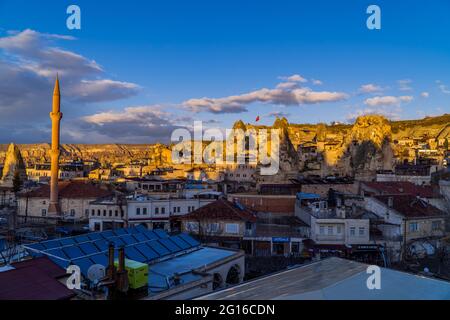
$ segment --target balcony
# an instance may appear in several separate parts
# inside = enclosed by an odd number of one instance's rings
[[[342,241],[342,243],[345,239],[344,235],[316,235],[316,241],[331,241],[335,242],[338,241]]]

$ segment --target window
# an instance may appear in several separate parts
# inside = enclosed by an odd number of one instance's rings
[[[324,235],[325,233],[325,227],[324,226],[320,226],[319,231],[320,235]]]
[[[95,214],[95,209],[92,209],[91,214],[93,217]]]
[[[112,217],[112,210],[109,210],[109,217]]]
[[[418,230],[418,223],[416,222],[410,222],[409,225],[409,231],[412,232],[417,232]]]
[[[350,227],[350,234],[351,236],[355,236],[356,234],[356,227]]]
[[[342,226],[338,225],[337,228],[337,234],[341,234],[342,232]]]
[[[103,216],[106,217],[106,215],[107,211],[105,210],[103,210]]]
[[[118,210],[115,210],[115,217],[118,217]]]
[[[47,213],[47,210],[46,209],[42,209],[41,211],[41,215],[44,217],[46,217]]]
[[[143,213],[142,211],[143,215],[147,215],[147,208],[145,208],[147,207],[143,208]]]
[[[140,215],[140,208],[136,208],[136,215]]]
[[[99,208],[97,211],[97,215],[100,216],[101,215],[101,211]]]
[[[359,227],[359,236],[364,236],[365,232],[365,228],[363,227]]]
[[[162,207],[161,210],[161,214],[165,214],[165,207]]]
[[[432,229],[433,231],[440,230],[441,228],[441,221],[437,220],[439,221],[432,221]]]
[[[192,232],[198,232],[199,228],[199,223],[197,222],[187,222],[186,225],[186,230]]]
[[[70,211],[70,216],[73,217],[75,216],[75,211],[76,210],[72,209]]]
[[[209,225],[208,223],[207,230],[209,232],[214,233],[218,232],[219,228],[219,223],[210,223]]]
[[[328,235],[332,235],[333,233],[333,227],[332,226],[328,226]]]
[[[159,208],[157,207],[155,207],[155,214],[159,214]]]
[[[233,234],[238,234],[239,232],[239,224],[231,223],[227,223],[226,226],[225,231],[226,229],[226,233]]]

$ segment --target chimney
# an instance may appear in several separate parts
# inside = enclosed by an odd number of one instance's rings
[[[49,214],[57,215],[61,214],[61,210],[59,205],[58,184],[59,175],[60,139],[60,122],[63,116],[60,110],[60,97],[59,80],[57,75],[54,87],[53,98],[52,112],[50,113],[50,117],[52,124],[52,132],[51,155],[51,169],[50,192],[50,199],[49,206],[48,210]]]

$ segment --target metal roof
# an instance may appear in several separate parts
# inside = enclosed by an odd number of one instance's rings
[[[385,268],[381,268],[381,289],[368,290],[367,282],[369,275],[367,271],[368,265],[354,261],[333,257],[285,271],[211,294],[198,298],[206,300],[301,300],[425,300],[450,300],[450,282],[425,277]]]
[[[164,230],[148,230],[142,226],[110,230],[72,237],[50,240],[23,246],[34,257],[46,256],[51,260],[61,267],[65,269],[71,264],[75,264],[79,266],[84,276],[89,268],[94,264],[101,264],[106,266],[109,243],[113,243],[116,248],[124,245],[126,258],[140,262],[151,264],[182,254],[200,249],[200,243],[186,234],[181,234],[170,237]]]

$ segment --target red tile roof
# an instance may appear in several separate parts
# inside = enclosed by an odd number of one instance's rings
[[[256,217],[250,209],[244,208],[243,210],[233,203],[228,201],[224,199],[220,199],[216,201],[200,208],[186,215],[180,217],[179,219],[188,220],[214,220],[221,221],[219,220],[238,221],[245,221],[256,222]]]
[[[70,290],[57,279],[66,275],[65,271],[46,257],[43,257],[13,264],[14,269],[4,272],[0,272],[0,300],[60,300],[69,299],[75,296],[74,292]]]
[[[429,198],[440,197],[434,191],[432,186],[419,186],[414,184],[410,182],[363,182],[363,189],[371,189],[378,194],[408,194],[425,198]]]
[[[444,216],[445,213],[440,210],[439,209],[412,195],[377,195],[373,197],[387,205],[389,204],[389,198],[392,198],[393,202],[392,208],[399,213],[404,216],[410,218],[422,218]]]
[[[80,181],[59,181],[58,185],[59,189],[59,198],[97,198],[109,196],[113,194],[112,192],[101,188],[97,185],[90,182]],[[42,198],[49,198],[50,194],[50,185],[43,185],[23,195],[24,196]]]

